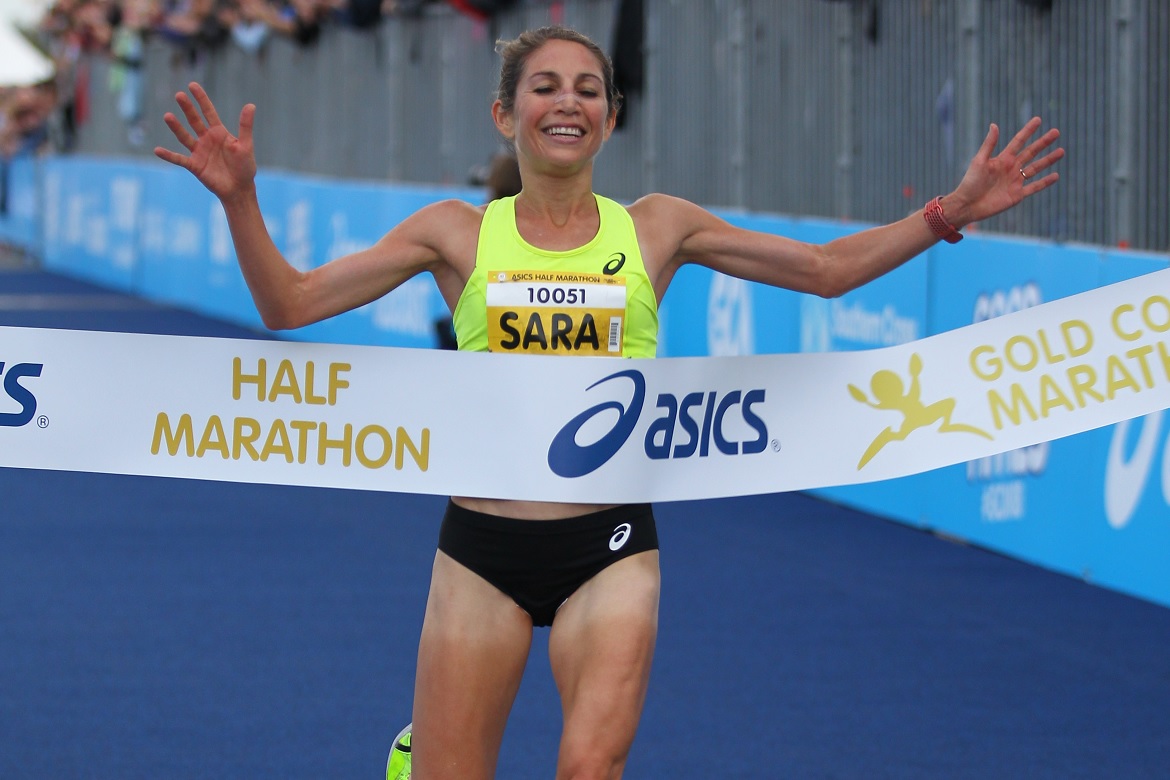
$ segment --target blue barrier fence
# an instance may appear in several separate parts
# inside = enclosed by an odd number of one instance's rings
[[[1089,433],[903,479],[815,491],[820,496],[919,527],[931,529],[1110,588],[1170,606],[1170,415],[1163,412]],[[866,349],[902,343],[1167,267],[1168,256],[998,237],[973,231],[962,244],[939,246],[891,274],[838,299],[826,300],[768,288],[687,266],[678,274],[661,308],[660,355],[675,356]],[[73,157],[13,161],[9,170],[8,211],[0,216],[0,240],[40,255],[46,268],[249,326],[261,326],[235,261],[224,215],[217,202],[181,170],[137,161]],[[374,242],[392,225],[427,202],[452,197],[481,202],[483,190],[347,182],[268,172],[258,178],[260,197],[274,240],[293,264],[306,269]],[[287,335],[302,340],[414,347],[436,346],[435,320],[448,313],[432,279],[418,278],[364,308]],[[721,214],[736,224],[818,243],[858,229],[862,225],[743,213]]]
[[[37,157],[21,156],[10,160],[0,159],[0,230],[0,242],[35,254],[39,249],[40,227],[39,179],[40,163]]]

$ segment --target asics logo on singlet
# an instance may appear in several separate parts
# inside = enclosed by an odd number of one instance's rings
[[[624,546],[630,537],[632,530],[632,526],[628,523],[622,523],[614,529],[614,532],[609,541],[609,549],[616,552]]]
[[[769,435],[766,424],[753,407],[764,404],[766,394],[764,388],[744,391],[693,391],[678,395],[668,392],[658,393],[655,406],[659,415],[648,425],[643,445],[645,455],[652,460],[683,459],[694,456],[709,457],[713,445],[717,452],[729,456],[761,453],[767,448]],[[573,418],[557,433],[549,447],[547,462],[553,473],[566,478],[582,477],[596,471],[613,457],[627,442],[641,417],[646,395],[646,381],[642,372],[632,369],[614,373],[590,385],[586,392],[613,381],[628,380],[632,385],[629,403],[610,399],[590,407]],[[609,430],[589,444],[578,444],[578,434],[597,425],[595,418],[611,419],[615,411],[618,417]]]
[[[603,268],[603,274],[608,275],[614,275],[623,267],[626,261],[626,257],[624,253],[618,252],[613,254]]]

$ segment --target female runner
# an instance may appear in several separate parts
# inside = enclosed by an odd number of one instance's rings
[[[993,124],[957,188],[900,221],[816,245],[736,228],[693,203],[669,195],[649,194],[627,207],[593,194],[593,161],[614,128],[620,100],[608,57],[589,39],[564,27],[546,27],[501,44],[502,66],[497,98],[491,110],[498,131],[516,150],[523,183],[519,195],[479,206],[456,200],[432,203],[402,221],[372,246],[304,273],[287,264],[266,231],[256,193],[252,103],[241,109],[238,137],[231,136],[199,84],[175,96],[187,125],[168,112],[164,120],[187,154],[156,148],[157,157],[191,171],[223,204],[245,280],[266,326],[273,329],[297,328],[369,303],[421,272],[431,272],[453,314],[459,349],[609,355],[608,335],[584,325],[618,321],[616,349],[629,358],[654,356],[658,304],[682,264],[697,263],[731,276],[826,297],[841,295],[897,267],[970,223],[986,219],[1055,184],[1059,174],[1046,171],[1064,155],[1053,128],[1031,141],[1042,123],[1034,117],[995,155],[999,129]],[[651,507],[511,501],[462,496],[451,499],[442,525],[418,653],[411,754],[415,780],[492,778],[506,722],[527,661],[534,625],[551,625],[548,654],[564,712],[556,778],[620,778],[642,712],[656,639],[660,580],[657,541]],[[597,310],[568,309],[532,330],[508,318],[506,289],[515,276],[544,269],[594,275],[611,287],[609,299]]]

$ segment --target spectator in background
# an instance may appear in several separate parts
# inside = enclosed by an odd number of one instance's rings
[[[177,45],[190,61],[195,61],[203,51],[217,48],[224,44],[230,36],[229,28],[221,13],[221,0],[181,0],[163,18],[158,30],[166,39]]]
[[[143,61],[145,40],[157,16],[158,10],[155,0],[124,0],[112,37],[111,48],[113,63],[109,75],[109,89],[117,95],[117,108],[120,118],[127,124],[129,141],[134,146],[140,145],[145,134],[142,125]]]
[[[302,46],[309,46],[316,43],[320,35],[322,23],[328,18],[332,7],[332,0],[289,0],[285,5],[270,17],[269,24],[276,31],[290,38]]]
[[[228,8],[225,12],[225,20],[229,26],[233,42],[244,51],[253,54],[260,52],[269,35],[270,27],[267,20],[272,7],[264,0],[237,0],[234,6]]]
[[[202,53],[222,46],[229,40],[246,52],[259,54],[273,31],[305,47],[316,43],[324,26],[332,23],[354,29],[376,29],[384,16],[396,12],[402,0],[54,0],[40,19],[36,33],[55,65],[58,102],[51,114],[49,135],[58,150],[71,150],[78,127],[87,120],[90,96],[88,56],[103,55],[110,57],[108,87],[115,100],[118,116],[126,123],[130,144],[137,146],[145,135],[141,125],[144,83],[144,67],[147,42],[154,36],[175,46],[174,62],[194,63]],[[19,123],[10,124],[5,140],[10,146],[21,133],[13,129]]]
[[[357,29],[366,29],[375,28],[381,21],[385,0],[343,0],[343,8],[341,15],[347,25]]]
[[[50,81],[35,86],[12,88],[0,97],[0,155],[6,160],[19,156],[37,154],[49,147],[48,119],[56,103],[56,86]]]

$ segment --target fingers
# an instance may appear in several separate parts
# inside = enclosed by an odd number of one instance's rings
[[[1003,151],[1014,156],[1019,155],[1027,144],[1028,140],[1035,132],[1039,127],[1042,120],[1038,117],[1032,117],[1009,142]]]
[[[195,135],[200,136],[207,132],[207,127],[204,122],[202,117],[186,93],[181,92],[176,94],[175,98],[179,107]]]
[[[175,136],[178,141],[189,150],[193,150],[196,140],[186,129],[174,114],[167,112],[163,117],[165,123]],[[184,168],[188,167],[188,157],[161,147],[155,147],[154,154],[161,159]]]
[[[252,136],[256,106],[250,103],[244,106],[241,111],[239,121],[239,139],[244,145],[249,146],[252,144]]]
[[[191,82],[188,86],[195,102],[184,92],[177,93],[175,99],[196,137],[203,135],[211,127],[223,124],[214,106],[206,92],[197,82]]]
[[[214,106],[206,92],[197,82],[190,82],[189,88],[203,113],[209,125],[213,126],[222,124],[222,123]]]
[[[157,157],[166,162],[182,167],[186,168],[187,164],[188,158],[185,156],[162,147],[155,147],[153,151]]]
[[[191,135],[174,114],[167,112],[163,118],[165,123],[175,136],[180,143],[189,150],[193,150],[197,139]]]
[[[1065,152],[1063,148],[1057,148],[1042,158],[1030,163],[1022,163],[1020,167],[1021,172],[1026,173],[1029,180],[1034,181],[1036,176],[1053,165],[1065,156]]]
[[[999,129],[997,125],[992,123],[986,136],[981,146],[976,155],[976,159],[989,159],[998,141],[999,133]]]
[[[1059,138],[1060,134],[1056,128],[1050,130],[1030,144],[1027,148],[1023,150],[1017,158],[1017,162],[1021,167],[1027,165],[1039,156],[1042,151],[1048,147]],[[1053,160],[1047,164],[1052,164]]]
[[[1023,188],[1024,196],[1030,196],[1051,186],[1059,180],[1059,173],[1054,172],[1039,178],[1029,178],[1027,183]]]

